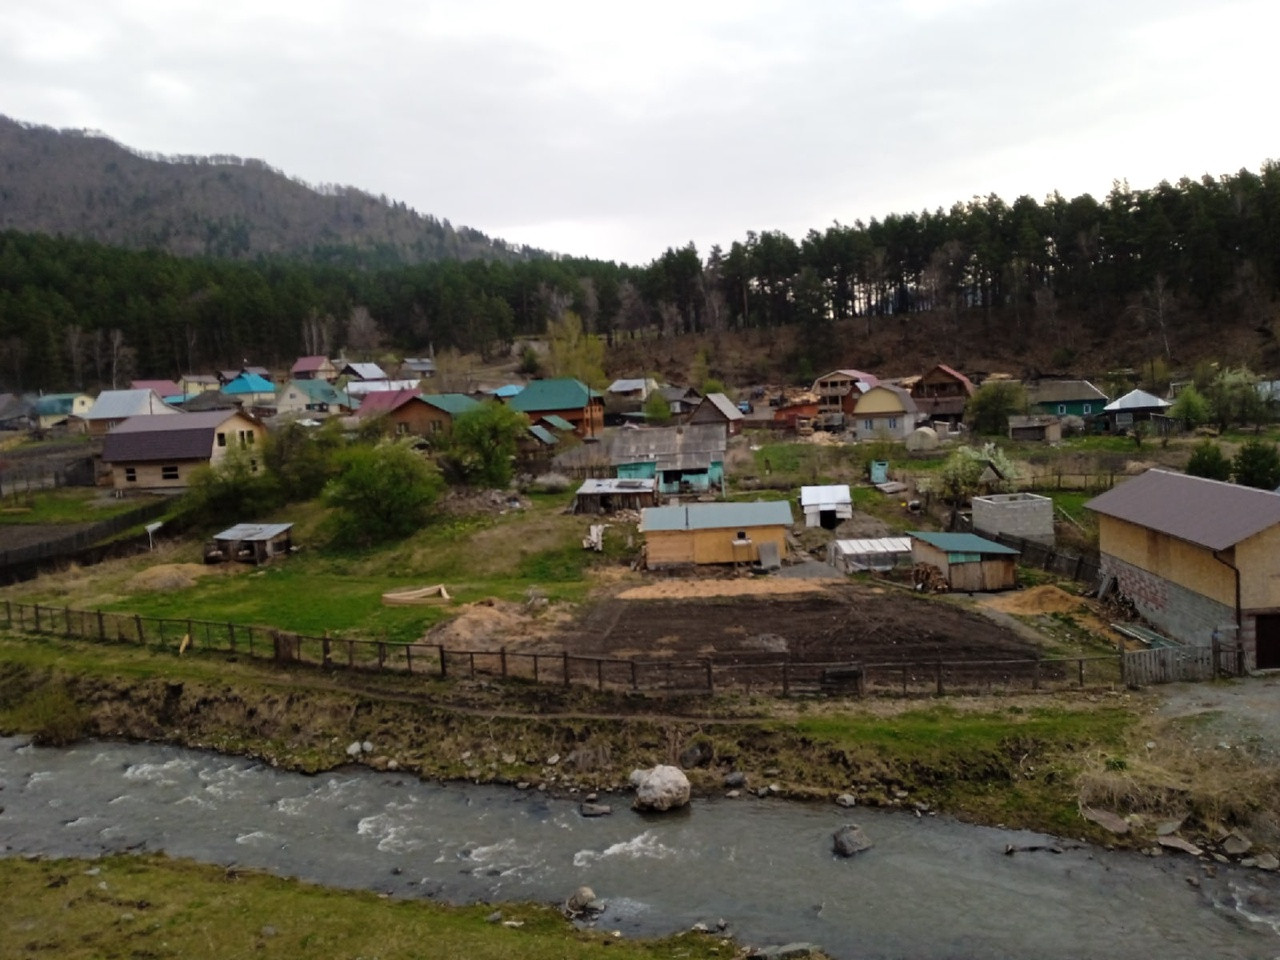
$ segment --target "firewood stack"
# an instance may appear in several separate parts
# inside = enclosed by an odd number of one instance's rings
[[[949,585],[941,570],[932,564],[922,563],[916,563],[912,571],[913,583],[917,591],[937,593],[943,593],[949,591]]]

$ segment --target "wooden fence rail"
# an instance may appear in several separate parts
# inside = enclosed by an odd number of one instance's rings
[[[144,617],[140,615],[3,601],[4,627],[22,632],[99,642],[137,644],[178,653],[202,651],[333,669],[392,672],[442,678],[486,677],[607,690],[710,695],[721,692],[895,696],[989,694],[1138,685],[1172,679],[1195,679],[1237,672],[1236,649],[1221,645],[1201,656],[1194,647],[1173,651],[1151,651],[1037,659],[900,661],[896,662],[809,662],[783,658],[745,661],[726,656],[683,660],[602,657],[556,652],[446,649],[443,645],[304,635],[251,625],[194,619]]]

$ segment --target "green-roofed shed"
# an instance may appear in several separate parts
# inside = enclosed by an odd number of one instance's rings
[[[912,557],[914,565],[926,565],[936,568],[945,580],[949,589],[954,591],[979,592],[1010,589],[1016,586],[1016,561],[1018,551],[970,533],[941,533],[913,530],[910,534],[912,545]],[[923,579],[917,574],[917,583]]]
[[[573,431],[582,437],[598,437],[603,429],[604,405],[600,394],[575,378],[554,378],[533,381],[520,392],[506,401],[511,408],[525,413],[533,423],[555,415],[572,425]]]

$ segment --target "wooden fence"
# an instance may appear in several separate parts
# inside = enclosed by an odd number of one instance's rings
[[[12,567],[38,563],[70,556],[88,548],[105,539],[163,515],[172,504],[163,499],[148,503],[80,530],[52,537],[35,544],[15,549],[0,550],[0,572]]]
[[[99,642],[137,644],[173,653],[204,652],[260,658],[284,665],[305,665],[322,668],[393,672],[439,678],[490,677],[610,690],[679,694],[754,693],[785,695],[815,693],[860,696],[910,696],[956,694],[994,694],[1117,686],[1124,677],[1124,657],[1120,653],[1062,658],[988,660],[945,660],[885,662],[809,662],[771,656],[725,656],[685,660],[601,657],[558,652],[446,649],[443,645],[301,635],[260,626],[194,619],[163,618],[4,601],[4,627],[21,632]]]
[[[986,538],[1018,550],[1020,554],[1018,562],[1024,566],[1035,567],[1084,583],[1098,583],[1101,571],[1099,558],[1056,549],[1052,546],[1005,534],[983,534]]]
[[[1243,651],[1241,647],[1215,641],[1210,645],[1173,646],[1126,652],[1123,659],[1122,678],[1126,685],[1133,687],[1164,683],[1208,680],[1226,676],[1239,676],[1244,674]]]

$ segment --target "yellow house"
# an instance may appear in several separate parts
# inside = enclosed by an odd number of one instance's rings
[[[747,503],[708,503],[648,508],[641,511],[640,532],[644,535],[647,561],[650,567],[683,564],[704,564],[759,563],[762,549],[780,560],[786,556],[786,533],[792,522],[790,504],[784,500]]]
[[[188,485],[191,473],[200,466],[218,463],[233,451],[244,450],[252,469],[258,469],[266,430],[259,420],[236,410],[215,410],[201,413],[182,413],[170,416],[146,415],[129,418],[112,429],[104,439],[102,459],[111,469],[113,485],[117,491],[168,489],[184,489]]]
[[[1247,669],[1280,668],[1280,494],[1153,468],[1103,494],[1085,505],[1098,515],[1102,571],[1152,624],[1172,637],[1188,644],[1209,644],[1215,635],[1225,642],[1241,642]]]
[[[869,389],[859,397],[854,405],[852,418],[854,431],[858,440],[872,440],[884,437],[895,440],[904,440],[915,429],[918,415],[917,405],[908,391],[895,385],[881,383]]]

